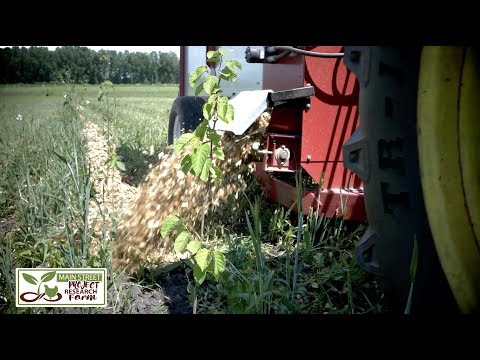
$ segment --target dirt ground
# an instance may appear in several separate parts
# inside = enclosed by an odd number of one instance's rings
[[[186,289],[188,284],[182,269],[168,274],[164,279],[160,280],[159,284],[160,288],[154,291],[142,290],[138,287],[133,287],[131,291],[133,299],[133,304],[131,313],[152,314],[191,314],[192,310],[187,297],[187,293]]]

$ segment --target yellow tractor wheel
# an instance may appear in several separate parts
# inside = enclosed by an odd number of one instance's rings
[[[455,298],[461,311],[467,313],[478,311],[480,303],[480,150],[480,74],[478,49],[472,48],[438,46],[440,47],[423,47],[420,65],[417,107],[417,124],[420,173],[425,206],[436,249],[443,269]]]

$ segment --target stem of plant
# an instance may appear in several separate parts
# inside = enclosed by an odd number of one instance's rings
[[[198,286],[197,282],[195,282],[194,291],[194,295],[193,310],[193,314],[196,314],[197,312],[197,306],[198,302],[197,293]]]
[[[413,295],[413,288],[414,284],[412,281],[411,284],[408,298],[404,314],[407,315],[409,315],[411,311],[411,307]]]
[[[295,299],[295,294],[297,279],[297,271],[299,252],[300,243],[302,234],[303,223],[302,202],[302,191],[301,172],[298,172],[298,175],[296,175],[297,191],[297,197],[298,217],[297,234],[297,238],[295,254],[295,258],[293,272],[292,296],[291,300],[293,304]],[[300,186],[300,189],[297,188]]]

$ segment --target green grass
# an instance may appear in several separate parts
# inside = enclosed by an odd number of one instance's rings
[[[110,249],[106,234],[94,234],[88,229],[89,201],[94,195],[86,158],[85,140],[82,133],[84,116],[104,126],[109,122],[111,126],[110,136],[120,152],[125,146],[140,151],[153,145],[157,150],[165,146],[166,130],[169,109],[177,91],[178,86],[115,86],[116,106],[105,108],[105,101],[97,101],[99,86],[49,86],[48,97],[45,86],[0,86],[0,121],[2,128],[0,135],[0,218],[3,229],[0,227],[0,298],[8,300],[7,311],[4,306],[0,311],[16,312],[14,305],[14,268],[19,267],[71,267],[102,266],[110,269]],[[103,237],[102,251],[95,257],[89,255],[87,249],[94,235]],[[110,280],[110,287],[114,285],[113,276]],[[78,111],[79,106],[84,106],[83,111]],[[66,104],[65,94],[70,95]],[[133,101],[128,101],[134,94]]]

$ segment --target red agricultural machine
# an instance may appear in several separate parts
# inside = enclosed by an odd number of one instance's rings
[[[323,188],[313,187],[304,192],[302,202],[303,213],[307,213],[310,206],[318,207],[328,216],[343,216],[348,220],[368,220],[369,227],[356,247],[357,262],[360,267],[383,278],[386,299],[393,312],[404,312],[411,284],[410,268],[414,244],[418,244],[417,270],[413,290],[412,313],[439,312],[478,312],[480,295],[480,167],[477,158],[479,151],[475,143],[480,136],[477,102],[480,98],[480,84],[479,53],[477,48],[449,47],[418,47],[266,46],[262,47],[218,46],[233,51],[231,56],[241,62],[243,68],[236,83],[221,86],[235,107],[235,128],[225,128],[240,135],[267,108],[271,113],[271,119],[265,135],[265,148],[259,149],[264,159],[256,164],[256,173],[271,200],[289,207],[296,201],[295,171],[301,170]],[[170,116],[169,135],[170,144],[183,132],[195,129],[202,117],[203,98],[194,96],[188,84],[188,74],[198,66],[206,63],[206,52],[216,47],[182,46],[180,54],[180,95],[173,104]]]

